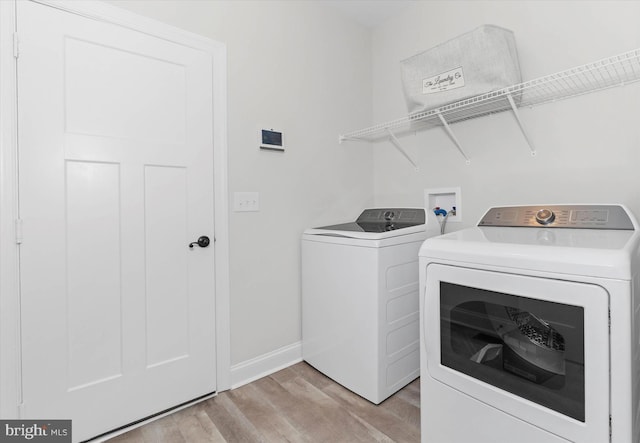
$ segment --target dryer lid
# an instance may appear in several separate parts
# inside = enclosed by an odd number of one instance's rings
[[[420,251],[420,256],[435,261],[444,260],[520,269],[597,277],[614,278],[626,280],[630,279],[638,265],[640,245],[640,230],[636,230],[637,224],[632,214],[623,207],[614,205],[574,205],[570,206],[546,206],[558,211],[554,220],[544,225],[535,219],[537,211],[533,211],[536,207],[510,207],[490,209],[481,220],[478,227],[468,228],[426,240]]]

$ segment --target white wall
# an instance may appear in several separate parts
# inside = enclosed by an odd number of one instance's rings
[[[164,1],[110,1],[110,3],[225,43],[228,51],[228,130],[230,203],[236,191],[258,191],[260,195],[260,213],[230,213],[231,284],[231,336],[232,364],[237,364],[298,342],[300,338],[300,235],[305,228],[355,218],[361,209],[372,204],[372,151],[365,145],[338,145],[338,135],[352,128],[370,125],[371,119],[371,43],[369,30],[355,24],[320,2],[286,1]],[[257,131],[260,125],[284,130],[286,153],[259,151],[257,144]]]
[[[336,135],[407,115],[400,80],[399,61],[488,22],[514,30],[524,81],[640,47],[640,2],[510,1],[415,1],[397,16],[370,31],[343,17],[320,1],[240,1],[112,0],[114,4],[228,44],[229,191],[260,191],[260,213],[231,213],[231,332],[232,364],[239,364],[300,341],[299,237],[305,227],[353,219],[362,208],[376,204],[382,206],[422,206],[424,188],[462,186],[464,223],[447,225],[450,230],[474,224],[488,206],[503,204],[570,202],[624,202],[640,217],[640,175],[636,170],[640,160],[640,83],[520,111],[539,153],[533,159],[511,115],[505,113],[452,126],[473,162],[467,166],[442,130],[434,129],[401,139],[422,167],[419,173],[387,143],[338,145]],[[284,154],[258,151],[255,132],[261,124],[284,130],[287,149]]]
[[[443,130],[436,128],[400,139],[420,165],[419,173],[386,142],[375,143],[375,200],[378,205],[422,205],[424,188],[458,186],[462,188],[463,223],[448,223],[448,231],[475,224],[489,206],[505,204],[587,202],[618,202],[626,204],[640,217],[640,88],[639,83],[521,110],[521,116],[537,149],[538,156],[533,158],[510,112],[456,124],[451,126],[472,162],[467,165]],[[374,124],[406,115],[407,111],[401,87],[399,61],[484,24],[493,24],[513,30],[518,48],[523,82],[628,51],[640,47],[640,28],[636,25],[640,12],[640,2],[633,1],[431,1],[415,2],[400,15],[376,28],[373,33],[373,108]]]

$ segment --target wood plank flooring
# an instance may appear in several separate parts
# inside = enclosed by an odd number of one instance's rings
[[[377,406],[363,399],[325,376],[307,364],[302,362],[234,390],[222,392],[217,396],[111,439],[108,443],[126,443],[281,442],[420,442],[419,378]]]

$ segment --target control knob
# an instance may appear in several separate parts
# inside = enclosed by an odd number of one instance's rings
[[[536,213],[535,218],[538,223],[543,225],[547,225],[553,222],[555,218],[555,214],[551,210],[547,209],[541,209]]]
[[[390,221],[395,217],[395,215],[394,211],[385,211],[383,215],[385,220]]]

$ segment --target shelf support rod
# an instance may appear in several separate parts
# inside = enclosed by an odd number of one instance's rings
[[[516,120],[525,139],[528,145],[531,152],[531,156],[536,156],[536,151],[534,146],[530,138],[520,117],[515,103],[511,94],[506,94],[507,98],[511,107]]]
[[[446,132],[453,142],[460,153],[464,157],[466,164],[470,164],[470,159],[466,155],[461,145],[455,136],[449,125],[444,118],[438,109],[436,112]]]
[[[385,128],[386,131],[389,135],[389,140],[400,153],[413,165],[417,172],[419,170],[418,166],[404,149],[397,138],[391,131],[389,128]]]
[[[341,144],[346,141],[354,141],[364,142],[368,141],[357,137],[353,137],[346,135],[339,135],[338,142],[339,140],[339,144]]]

